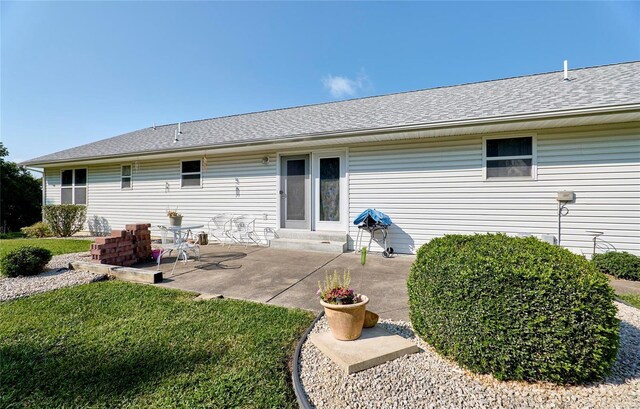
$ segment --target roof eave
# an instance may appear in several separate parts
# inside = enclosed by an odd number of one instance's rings
[[[291,142],[307,141],[328,138],[341,138],[353,136],[361,136],[384,133],[394,133],[427,130],[450,129],[470,127],[480,125],[486,127],[513,122],[521,122],[547,120],[560,120],[564,118],[577,118],[587,116],[603,116],[612,114],[637,113],[630,119],[617,122],[625,122],[640,121],[640,103],[630,104],[544,112],[492,117],[485,117],[461,120],[435,122],[388,127],[366,128],[354,130],[293,135],[275,139],[225,143],[221,144],[193,146],[171,150],[161,150],[97,156],[47,161],[28,160],[20,163],[21,166],[46,167],[64,165],[81,161],[106,160],[119,158],[144,157],[169,153],[178,153],[196,151],[206,149],[214,149],[267,146]],[[616,121],[604,120],[600,123],[611,123]]]

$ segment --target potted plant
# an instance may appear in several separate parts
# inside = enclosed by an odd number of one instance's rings
[[[327,274],[324,284],[319,282],[319,287],[318,294],[320,297],[320,302],[324,309],[327,320],[333,336],[339,340],[354,340],[360,337],[365,319],[366,304],[369,302],[368,297],[355,293],[349,286],[351,279],[349,270],[345,270],[341,281],[336,270],[332,276]]]
[[[183,217],[179,212],[178,214],[177,209],[175,210],[169,210],[167,211],[167,215],[169,218],[169,222],[170,226],[181,226]]]

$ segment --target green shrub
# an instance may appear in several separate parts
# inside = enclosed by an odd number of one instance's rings
[[[50,227],[47,223],[43,222],[38,222],[30,226],[21,228],[21,232],[28,238],[37,238],[50,237],[52,236],[52,232]]]
[[[45,220],[49,225],[54,235],[58,237],[68,237],[82,230],[86,217],[86,207],[82,205],[77,205],[65,204],[63,205],[48,205],[44,206]]]
[[[49,250],[42,248],[30,246],[25,246],[9,252],[0,259],[0,274],[6,276],[11,277],[35,275],[41,273],[46,265],[52,259],[52,254]]]
[[[608,373],[615,360],[619,339],[619,322],[615,317],[614,294],[605,276],[597,271],[586,259],[567,250],[532,238],[518,238],[492,234],[467,236],[451,235],[435,239],[420,248],[408,280],[410,316],[415,331],[437,350],[475,372],[490,373],[502,380],[550,381],[558,384],[577,383],[600,379]]]
[[[601,254],[596,254],[593,256],[592,261],[598,270],[604,273],[610,274],[616,277],[616,278],[640,281],[640,257],[634,255],[627,252],[608,252]]]
[[[6,233],[0,233],[0,240],[6,240],[10,239],[23,238],[25,237],[24,233],[20,232],[8,232]]]

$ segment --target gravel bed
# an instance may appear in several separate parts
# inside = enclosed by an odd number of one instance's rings
[[[107,275],[101,274],[96,274],[85,271],[66,270],[58,273],[56,269],[68,267],[69,262],[76,260],[81,260],[88,261],[91,257],[89,252],[81,252],[54,256],[47,265],[45,272],[36,276],[30,276],[10,278],[0,277],[0,301],[5,301],[48,291],[64,287],[88,283],[105,279]]]
[[[442,357],[432,348],[413,333],[410,323],[398,321],[383,320],[378,324],[387,330],[411,340],[421,348],[423,352],[403,357],[370,369],[347,376],[335,364],[308,341],[303,345],[300,361],[301,380],[310,402],[318,408],[535,408],[640,408],[640,310],[617,302],[618,317],[622,320],[620,334],[621,342],[617,360],[610,375],[602,382],[585,386],[559,386],[547,383],[501,382],[488,375],[477,375],[463,369],[454,362]],[[328,330],[326,319],[322,317],[311,332],[322,332]]]

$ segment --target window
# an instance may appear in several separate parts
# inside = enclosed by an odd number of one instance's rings
[[[486,158],[486,179],[498,178],[527,177],[533,177],[533,167],[534,163],[533,146],[533,137],[516,137],[511,138],[487,139],[485,148]]]
[[[130,165],[122,165],[121,168],[121,189],[131,189],[132,187],[132,166]]]
[[[87,169],[70,169],[68,170],[63,170],[61,176],[61,204],[71,204],[86,205],[87,199]]]
[[[183,161],[181,164],[181,187],[197,187],[201,185],[201,160],[193,160],[191,161]]]

